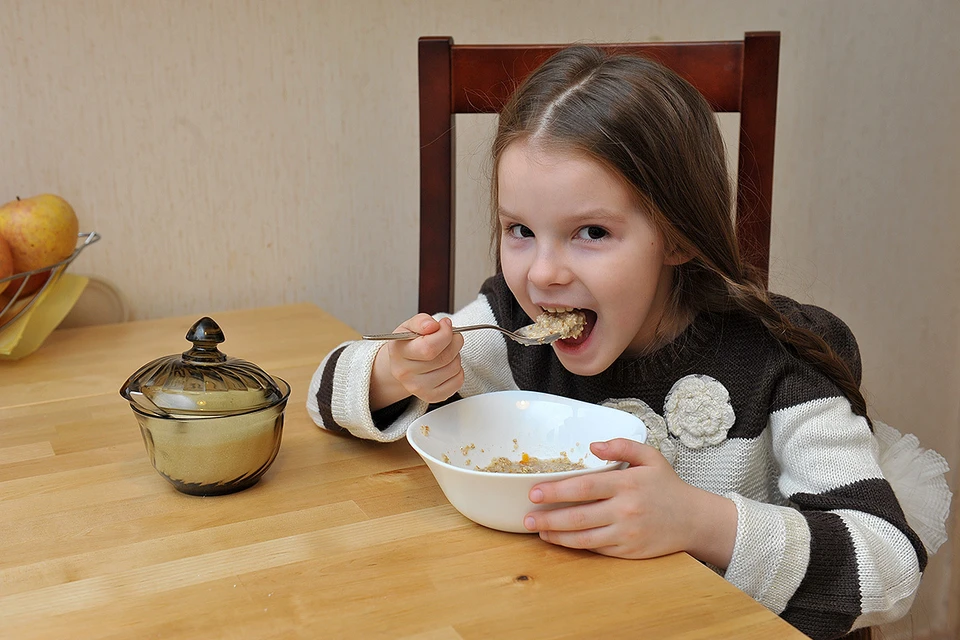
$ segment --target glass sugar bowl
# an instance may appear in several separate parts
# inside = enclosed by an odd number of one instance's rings
[[[272,376],[250,362],[225,355],[217,347],[225,339],[222,330],[210,317],[203,317],[191,327],[185,336],[194,346],[181,354],[168,355],[147,363],[131,375],[120,390],[120,395],[127,400],[139,424],[147,453],[156,471],[182,493],[201,496],[223,495],[243,490],[255,484],[273,463],[280,448],[285,408],[291,388],[282,378]]]

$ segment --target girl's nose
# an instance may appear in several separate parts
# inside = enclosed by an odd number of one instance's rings
[[[571,272],[561,252],[548,248],[538,250],[528,272],[528,278],[531,283],[539,288],[545,288],[551,285],[570,283],[571,277]]]

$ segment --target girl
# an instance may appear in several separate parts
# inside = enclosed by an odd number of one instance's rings
[[[307,407],[319,426],[381,441],[401,439],[408,424],[435,403],[485,392],[518,388],[558,394],[635,412],[648,425],[648,445],[622,440],[592,443],[592,451],[600,458],[630,462],[625,470],[535,486],[529,495],[533,502],[595,501],[528,515],[524,525],[550,543],[626,558],[648,558],[683,550],[724,572],[725,578],[811,636],[827,638],[901,617],[911,607],[928,550],[910,525],[878,463],[878,447],[859,387],[860,365],[856,342],[845,324],[826,311],[769,294],[739,256],[730,214],[731,198],[723,144],[713,112],[695,89],[659,64],[637,57],[611,56],[578,45],[553,56],[522,85],[502,112],[493,148],[493,204],[501,273],[485,282],[477,300],[452,316],[418,314],[397,328],[423,335],[409,342],[343,344],[324,360],[314,377]],[[579,310],[587,323],[580,336],[545,347],[522,347],[494,332],[452,333],[451,324],[495,323],[514,330],[545,311]],[[950,500],[944,483],[938,498]]]

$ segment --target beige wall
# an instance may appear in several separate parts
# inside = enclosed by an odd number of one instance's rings
[[[301,301],[313,301],[363,331],[386,331],[416,312],[417,136],[416,40],[419,35],[452,35],[460,42],[532,42],[733,39],[752,29],[782,31],[771,287],[834,310],[853,327],[863,350],[865,388],[876,417],[919,436],[960,468],[960,70],[960,3],[951,0],[812,2],[750,0],[671,2],[648,0],[487,2],[454,0],[0,0],[0,200],[53,190],[76,205],[83,230],[98,230],[105,240],[83,253],[73,270],[108,278],[126,294],[138,319]],[[470,299],[486,268],[484,177],[489,118],[465,118],[461,123],[461,235],[475,240],[463,250],[457,300]],[[949,546],[934,557],[910,624],[917,638],[948,625],[947,603],[960,601],[960,523]]]

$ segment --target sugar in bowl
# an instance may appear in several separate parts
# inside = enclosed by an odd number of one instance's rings
[[[285,407],[290,393],[290,386],[279,377],[270,375],[254,364],[222,353],[217,346],[225,340],[221,328],[208,316],[197,321],[185,335],[194,346],[181,354],[168,355],[149,362],[130,376],[119,392],[128,401],[139,424],[146,449],[154,468],[179,491],[190,495],[209,496],[233,493],[254,485],[272,464],[280,448]]]

